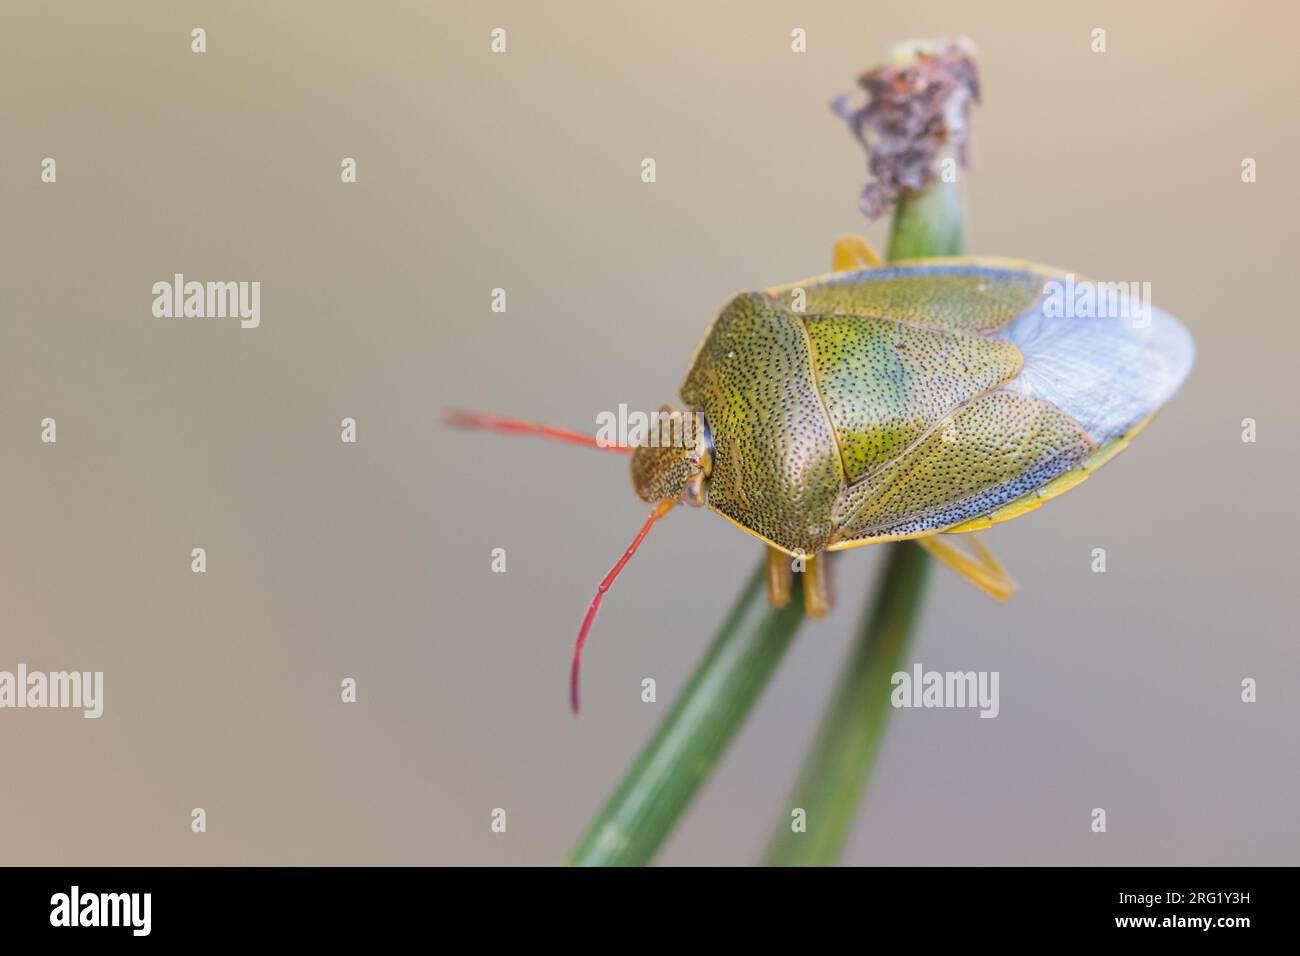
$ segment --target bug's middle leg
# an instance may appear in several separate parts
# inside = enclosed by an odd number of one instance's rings
[[[1015,590],[1015,584],[1006,571],[976,534],[968,534],[967,539],[970,543],[973,556],[945,540],[945,535],[932,535],[915,539],[916,543],[941,562],[994,598],[1001,601],[1007,600]]]
[[[865,239],[855,235],[845,235],[836,239],[833,248],[833,271],[837,272],[857,269],[862,265],[874,268],[882,266],[884,262],[879,255]]]

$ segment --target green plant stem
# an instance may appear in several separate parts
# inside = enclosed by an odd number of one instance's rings
[[[928,575],[929,556],[912,541],[886,545],[885,568],[872,604],[860,624],[857,642],[796,782],[788,807],[804,810],[803,831],[797,831],[789,814],[779,821],[763,861],[767,866],[834,865],[843,852],[887,723],[892,676],[904,661]],[[963,253],[963,201],[956,183],[937,182],[925,191],[904,193],[896,207],[887,256],[889,261]]]
[[[886,564],[868,613],[864,617],[858,639],[789,801],[789,809],[802,808],[806,831],[796,832],[789,812],[779,823],[764,860],[766,866],[829,865],[837,861],[846,842],[887,722],[892,674],[900,668],[916,620],[928,573],[929,556],[912,541],[887,546]]]
[[[961,255],[963,251],[963,200],[957,183],[937,182],[922,192],[906,192],[899,199],[893,220],[887,258],[890,262],[910,259]]]
[[[766,601],[764,565],[760,563],[722,625],[706,655],[674,701],[673,706],[622,781],[570,854],[570,865],[643,865],[648,863],[677,822],[743,722],[787,650],[803,617],[801,592],[797,581],[789,605],[779,610],[771,608]]]

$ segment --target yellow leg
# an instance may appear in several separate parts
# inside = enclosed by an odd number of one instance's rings
[[[805,558],[805,567],[803,583],[805,614],[809,617],[821,619],[832,610],[834,603],[834,590],[830,567],[830,556],[827,552]]]
[[[791,558],[783,552],[771,546],[765,546],[766,579],[769,603],[775,608],[782,608],[788,605],[791,597],[792,573]]]
[[[942,535],[933,535],[915,539],[917,543],[941,562],[997,600],[1006,601],[1015,590],[1015,585],[1005,570],[976,534],[970,534],[968,538],[974,555],[969,555],[944,539]]]
[[[837,272],[856,269],[863,265],[874,268],[882,266],[884,261],[865,240],[858,236],[846,235],[838,238],[833,245],[833,271]]]

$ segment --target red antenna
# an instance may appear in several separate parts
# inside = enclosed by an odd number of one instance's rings
[[[532,435],[558,441],[627,454],[636,450],[631,446],[603,443],[593,436],[528,421],[501,418],[460,410],[450,410],[445,417],[446,424],[459,428],[488,430],[511,435]]]
[[[571,668],[571,708],[575,715],[579,712],[579,683],[580,665],[582,650],[594,621],[603,597],[640,545],[656,521],[665,515],[676,503],[676,499],[665,499],[654,508],[643,526],[623,555],[599,584],[597,592],[586,613],[576,641]]]

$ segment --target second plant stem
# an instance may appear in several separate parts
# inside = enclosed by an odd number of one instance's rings
[[[859,627],[857,642],[789,799],[790,816],[779,821],[763,862],[769,865],[832,865],[838,861],[845,847],[887,724],[892,676],[904,661],[916,621],[928,574],[929,556],[913,541],[891,543],[875,595]],[[962,194],[955,183],[939,183],[924,191],[903,194],[895,211],[887,257],[889,261],[958,255],[963,251]]]

